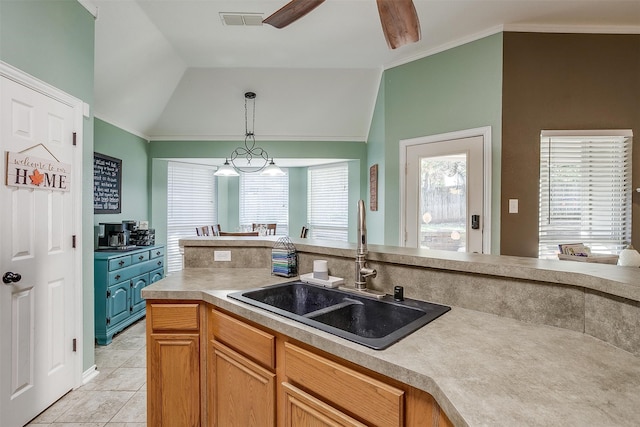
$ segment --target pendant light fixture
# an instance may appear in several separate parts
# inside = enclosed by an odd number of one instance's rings
[[[244,146],[238,147],[231,153],[230,157],[225,159],[225,163],[215,172],[215,176],[238,176],[239,172],[246,173],[252,173],[259,172],[263,175],[276,176],[281,176],[285,174],[263,148],[256,146],[254,130],[255,124],[255,104],[256,94],[253,92],[245,92],[245,135]],[[251,129],[249,129],[249,103],[252,104],[251,113],[252,111]],[[237,164],[243,160],[242,164]]]

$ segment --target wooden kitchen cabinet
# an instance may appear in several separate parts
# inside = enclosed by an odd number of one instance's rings
[[[209,386],[208,391],[210,416],[209,425],[218,427],[233,426],[257,426],[271,427],[275,426],[276,414],[275,402],[276,398],[276,375],[226,346],[214,340],[210,342],[210,350],[208,359],[209,379]]]
[[[283,344],[285,349],[285,374],[289,382],[314,395],[331,407],[342,412],[348,413],[362,420],[368,425],[373,425],[381,427],[400,427],[404,425],[404,391],[327,358],[288,342]]]
[[[201,425],[200,360],[200,304],[171,304],[147,303],[147,425],[157,427],[192,427]]]
[[[239,426],[272,427],[276,425],[276,385],[275,362],[275,336],[265,332],[217,310],[209,310],[209,334],[207,362],[207,388],[209,419],[208,425],[216,427]]]
[[[269,427],[277,426],[294,427],[360,427],[365,426],[388,427],[454,427],[432,396],[425,392],[380,375],[306,345],[296,343],[288,337],[267,331],[234,315],[226,313],[205,303],[200,304],[147,301],[148,381],[148,425],[158,426]]]

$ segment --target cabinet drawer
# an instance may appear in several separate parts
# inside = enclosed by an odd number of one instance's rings
[[[131,265],[131,257],[132,256],[128,255],[127,256],[119,257],[120,258],[110,259],[108,262],[108,270],[111,271],[117,270],[128,266]]]
[[[281,385],[285,399],[285,407],[284,411],[285,421],[285,426],[329,426],[352,427],[368,427],[363,424],[323,402],[297,388],[287,383],[282,383]]]
[[[150,259],[150,255],[148,250],[144,252],[137,253],[131,255],[131,263],[134,264],[146,261]]]
[[[164,263],[163,260],[163,258],[160,258],[156,259],[151,259],[149,262],[152,267],[150,268],[157,269],[162,268]]]
[[[331,405],[344,410],[359,417],[368,424],[384,427],[401,427],[404,417],[404,392],[389,385],[289,343],[285,343],[285,374],[291,382],[312,393]]]
[[[151,259],[161,257],[163,257],[165,253],[165,251],[164,247],[159,247],[151,250],[150,251],[150,257]]]
[[[151,303],[149,307],[151,315],[151,326],[153,331],[168,331],[172,330],[181,331],[197,331],[199,328],[199,304],[159,304]]]
[[[215,310],[210,310],[210,329],[215,339],[242,353],[251,359],[265,367],[275,370],[275,338],[274,336],[225,314]]]

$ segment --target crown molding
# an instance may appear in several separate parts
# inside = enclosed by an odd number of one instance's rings
[[[503,30],[506,32],[526,32],[549,33],[567,33],[590,34],[640,34],[640,26],[636,26],[632,25],[628,26],[596,25],[552,25],[530,24],[505,24]]]
[[[112,120],[98,112],[94,112],[94,118],[97,118],[118,128],[131,134],[141,138],[147,141],[147,143],[150,142],[150,137],[138,131],[130,129],[125,126],[118,124],[117,121]]]
[[[366,136],[274,136],[256,135],[256,142],[345,142],[366,142]],[[231,136],[217,135],[158,135],[149,137],[149,142],[162,141],[184,142],[185,141],[206,141],[229,142],[242,142],[245,138],[240,138],[236,135]]]
[[[521,32],[544,33],[565,33],[588,34],[640,34],[640,26],[631,25],[627,26],[597,25],[552,25],[530,24],[506,24],[492,27],[465,37],[441,45],[429,50],[412,55],[384,65],[384,70],[392,68],[434,55],[501,32]]]
[[[438,46],[429,50],[418,53],[384,65],[384,69],[386,70],[437,54],[463,45],[501,32],[503,31],[503,26],[499,25],[484,30]]]

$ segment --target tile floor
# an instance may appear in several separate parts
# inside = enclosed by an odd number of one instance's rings
[[[29,423],[27,427],[146,427],[146,366],[145,319],[142,319],[115,336],[111,344],[107,346],[96,346],[95,357],[99,375],[90,382],[67,394]]]

